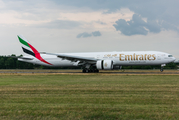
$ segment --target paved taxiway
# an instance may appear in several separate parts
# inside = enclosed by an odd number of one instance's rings
[[[179,70],[164,70],[164,72],[160,72],[160,70],[102,70],[98,73],[82,73],[82,70],[27,70],[17,69],[13,69],[9,70],[5,69],[6,70],[0,70],[0,74],[107,74],[105,75],[109,74],[110,76],[110,74],[127,75],[179,75]]]

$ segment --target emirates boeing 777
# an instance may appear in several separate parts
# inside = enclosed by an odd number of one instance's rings
[[[84,69],[81,71],[85,73],[92,72],[99,72],[99,70],[107,70],[120,69],[122,65],[123,66],[144,65],[161,65],[161,70],[160,68],[161,73],[163,71],[163,67],[168,63],[174,62],[175,61],[175,57],[174,57],[170,54],[162,52],[154,51],[131,51],[123,52],[125,51],[119,52],[98,52],[78,53],[54,53],[38,52],[22,35],[18,35],[18,38],[21,44],[23,52],[27,55],[20,57],[18,57],[18,60],[21,61],[45,66],[56,67],[63,67],[80,66]]]

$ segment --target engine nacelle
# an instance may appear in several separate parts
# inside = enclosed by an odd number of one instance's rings
[[[96,65],[97,69],[101,70],[105,69],[103,70],[109,70],[113,69],[113,61],[111,60],[99,60],[101,61],[97,61]]]

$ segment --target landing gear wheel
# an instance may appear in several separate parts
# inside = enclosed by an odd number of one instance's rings
[[[81,71],[84,73],[86,73],[86,70],[84,69]]]
[[[90,72],[89,69],[85,69],[86,73],[89,73]]]
[[[99,70],[97,69],[94,70],[95,73],[99,73]]]
[[[89,69],[83,69],[82,71],[83,73],[87,73],[90,72]]]
[[[160,71],[163,72],[163,68],[161,68]]]
[[[82,72],[85,73],[99,73],[99,70],[97,69],[83,69]]]

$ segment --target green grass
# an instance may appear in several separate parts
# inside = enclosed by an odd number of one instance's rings
[[[173,76],[169,75],[161,76],[154,75],[156,76],[145,75],[139,76],[133,75],[129,76],[125,75],[124,76],[114,75],[102,75],[98,74],[94,75],[85,75],[0,75],[0,119],[28,119],[26,120],[37,119],[53,120],[60,119],[95,119],[100,120],[107,119],[111,120],[112,119],[179,119],[179,76]]]

